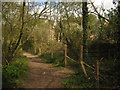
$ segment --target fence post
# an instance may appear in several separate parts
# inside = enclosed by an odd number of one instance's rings
[[[66,58],[67,54],[67,45],[64,45],[64,65],[66,68],[67,62]]]
[[[96,84],[98,89],[99,89],[99,60],[97,60],[96,65],[96,80],[97,80]]]
[[[80,61],[83,61],[83,46],[81,44],[80,49]]]
[[[87,73],[84,66],[83,61],[83,46],[81,44],[80,51],[80,60],[79,60],[82,67],[84,73],[87,78]]]

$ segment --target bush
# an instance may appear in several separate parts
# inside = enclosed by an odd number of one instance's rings
[[[112,60],[105,60],[101,62],[101,66],[100,71],[102,72],[100,72],[103,76],[105,79],[106,80],[101,80],[100,84],[102,85],[100,86],[107,87],[116,87],[114,88],[120,87],[120,81],[119,83],[120,79],[120,76],[119,78],[120,74],[120,70],[119,69],[120,65],[120,61],[118,60],[114,60],[110,59]]]
[[[26,58],[27,57],[21,57],[17,58],[17,60],[13,62],[12,63],[10,66],[6,65],[4,65],[2,71],[3,69],[3,74],[2,72],[3,76],[3,88],[8,87],[18,87],[18,84],[19,86],[22,82],[21,79],[25,77],[27,74],[28,66],[28,62]]]
[[[83,72],[82,67],[81,69],[77,71],[72,75],[68,78],[71,78],[68,80],[67,78],[63,83],[66,88],[95,88],[95,80],[93,76],[93,75],[87,75],[90,76],[89,79],[85,77],[84,73]],[[89,72],[88,74],[90,74],[90,69],[89,71],[89,69],[86,69],[88,73]]]

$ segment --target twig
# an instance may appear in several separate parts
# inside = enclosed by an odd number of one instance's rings
[[[106,18],[100,14],[97,10],[95,6],[91,0],[89,0],[94,9],[98,16],[99,17],[104,19],[108,21],[109,23],[109,19]]]

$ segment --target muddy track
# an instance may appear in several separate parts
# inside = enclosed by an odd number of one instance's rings
[[[24,53],[25,57],[26,55],[29,61],[29,71],[28,76],[25,80],[23,86],[23,88],[64,88],[63,84],[62,86],[62,81],[63,81],[65,77],[69,77],[74,71],[66,68],[62,69],[56,68],[58,67],[53,67],[52,64],[45,63],[40,59],[36,56],[29,53]]]

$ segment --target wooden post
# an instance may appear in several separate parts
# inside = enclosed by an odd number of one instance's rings
[[[98,89],[99,89],[99,60],[97,60],[96,65],[96,80],[97,80],[96,84]]]
[[[67,45],[64,45],[64,65],[66,68],[67,62],[66,58],[67,54]]]
[[[83,61],[83,46],[81,44],[80,51],[80,60],[79,60],[82,67],[84,73],[87,78],[87,73],[84,66]]]
[[[83,61],[83,46],[81,44],[80,49],[80,61]]]

